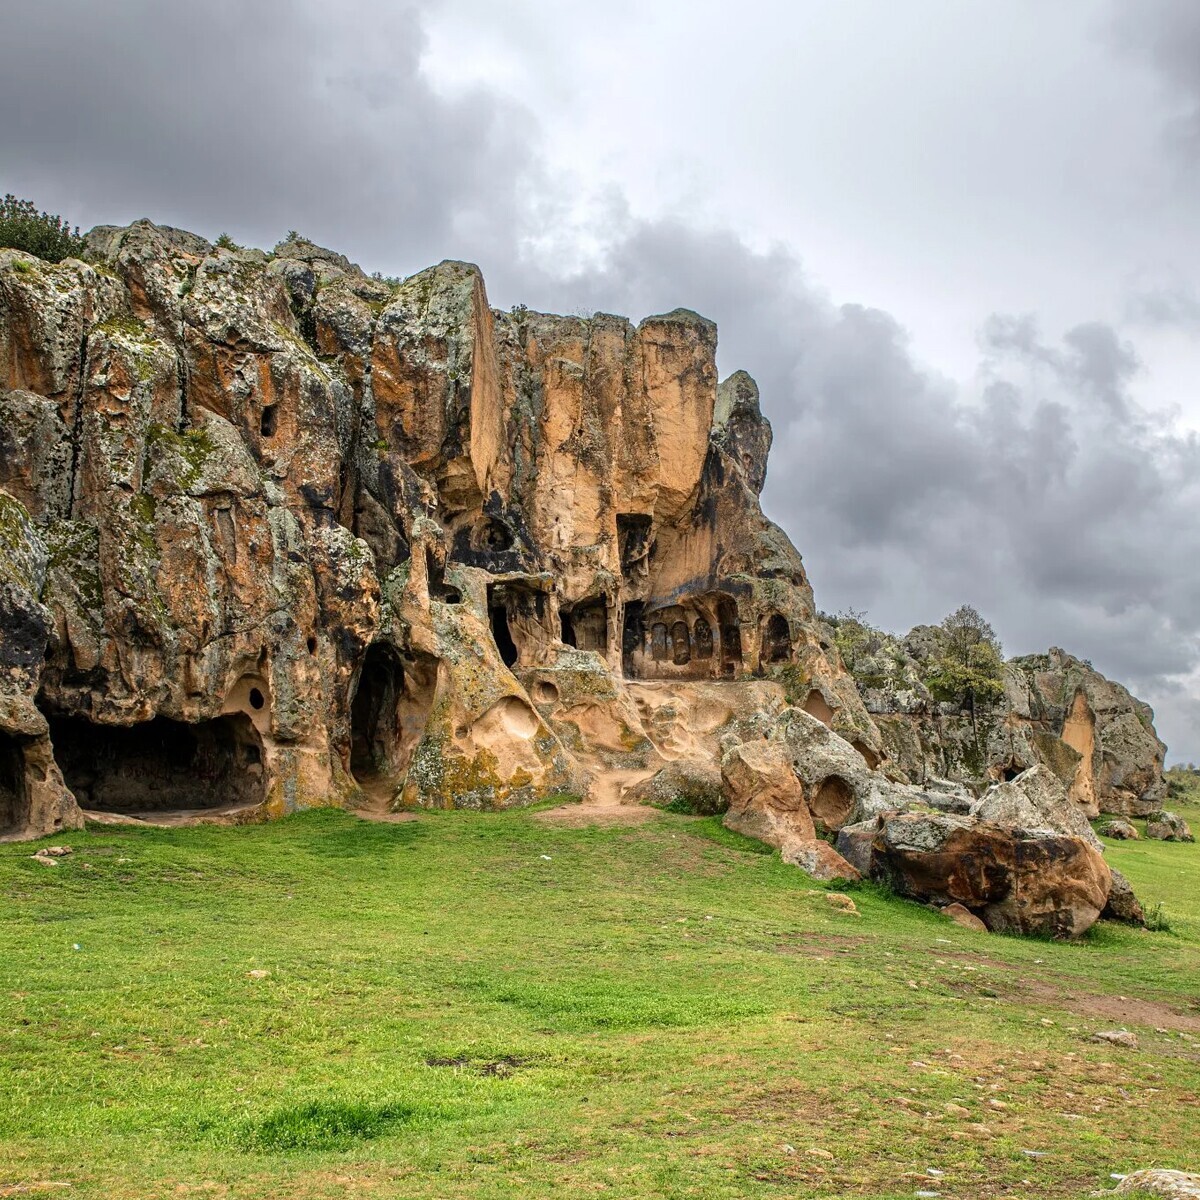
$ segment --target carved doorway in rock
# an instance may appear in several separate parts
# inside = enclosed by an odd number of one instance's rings
[[[0,732],[0,836],[22,830],[28,819],[28,800],[25,779],[24,753],[19,742],[9,734]]]
[[[739,673],[743,662],[740,625],[735,604],[729,598],[722,598],[718,604],[718,618],[720,630],[721,658],[722,674],[727,677],[734,677]]]
[[[124,814],[168,814],[251,807],[266,800],[262,743],[248,715],[237,713],[191,724],[163,717],[129,726],[100,725],[79,717],[49,717],[54,753],[66,783],[83,809]]]
[[[351,704],[351,771],[360,782],[392,772],[401,737],[400,702],[405,687],[405,675],[398,653],[389,645],[378,641],[367,648]]]
[[[403,661],[394,647],[386,642],[375,642],[367,649],[351,701],[351,772],[360,784],[393,780],[402,776],[407,769],[413,750],[423,733],[436,688],[437,660],[420,656]]]

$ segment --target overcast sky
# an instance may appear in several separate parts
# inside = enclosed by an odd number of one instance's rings
[[[873,621],[900,631],[971,602],[993,621],[1009,654],[1066,646],[1153,703],[1174,760],[1200,759],[1200,25],[1199,0],[741,0],[607,0],[603,6],[560,0],[434,0],[418,5],[302,0],[10,0],[4,7],[5,69],[0,75],[0,185],[87,226],[142,217],[268,247],[292,227],[383,272],[405,274],[448,256],[480,262],[494,304],[643,316],[683,304],[719,321],[721,372],[743,367],[757,377],[776,435],[764,504],[803,552],[821,608],[865,610]]]

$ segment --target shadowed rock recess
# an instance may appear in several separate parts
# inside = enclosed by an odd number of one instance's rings
[[[982,742],[971,713],[977,771],[947,762],[948,726],[966,721],[901,690],[862,694],[817,615],[799,554],[758,505],[772,433],[745,372],[717,381],[715,325],[686,309],[632,323],[603,313],[587,319],[491,309],[477,268],[448,261],[396,284],[368,277],[343,257],[298,238],[265,252],[219,248],[194,235],[145,221],[88,235],[88,260],[50,265],[22,252],[0,251],[0,834],[26,838],[81,824],[84,813],[254,820],[320,804],[502,809],[569,792],[606,800],[731,808],[730,817],[818,875],[855,875],[830,839],[899,811],[959,812],[978,842],[993,825],[969,814],[987,783],[1039,764],[1081,811],[1143,812],[1160,806],[1163,755],[1144,705],[1115,714],[1117,688],[1061,656],[1023,667]],[[871,826],[865,869],[884,875],[888,831]],[[1088,907],[1103,900],[1107,872],[1088,863]],[[1005,902],[993,879],[974,910],[1000,912]],[[1073,862],[1072,834],[1057,831],[1055,861]],[[1022,926],[1013,904],[996,924]],[[1008,830],[1005,861],[1020,858]]]

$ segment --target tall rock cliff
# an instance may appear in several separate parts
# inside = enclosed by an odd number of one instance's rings
[[[683,309],[633,324],[601,313],[589,319],[490,309],[478,269],[449,261],[394,285],[367,276],[341,256],[294,238],[269,253],[215,247],[197,236],[144,222],[90,233],[88,259],[51,265],[17,251],[0,251],[0,835],[31,835],[79,823],[82,812],[226,811],[242,820],[361,798],[363,785],[405,806],[502,807],[591,786],[604,771],[652,772],[682,727],[671,715],[684,703],[697,753],[717,754],[720,730],[743,711],[802,704],[877,765],[886,748],[818,619],[800,556],[758,506],[772,436],[749,375],[716,378],[716,327]],[[660,689],[694,683],[686,702]]]

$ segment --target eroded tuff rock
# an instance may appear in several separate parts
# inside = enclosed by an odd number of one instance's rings
[[[1106,798],[1133,811],[1158,795],[1162,754],[1143,706],[1059,651],[1014,673],[1002,733],[972,734],[1007,774],[1036,763],[1073,792],[1065,814],[1033,826],[1020,797],[984,796],[904,693],[862,697],[817,614],[799,554],[758,505],[772,436],[748,374],[717,380],[715,326],[686,309],[631,322],[491,309],[477,268],[448,261],[396,284],[368,277],[342,256],[296,238],[267,253],[215,247],[192,234],[141,222],[89,234],[89,260],[48,264],[10,250],[0,258],[0,836],[33,836],[81,822],[85,810],[147,817],[166,809],[243,821],[380,796],[396,807],[506,808],[565,792],[663,803],[694,796],[811,873],[828,878],[882,871],[879,845],[912,848],[885,833],[927,819],[981,862],[983,830],[1014,884],[958,897],[994,927],[1078,932],[1109,895],[1107,869],[1078,823]]]
[[[965,707],[936,700],[922,681],[923,665],[937,653],[942,632],[936,627],[918,626],[902,639],[873,634],[854,656],[853,671],[864,702],[881,737],[891,772],[917,784],[931,778],[955,779],[977,786],[1012,777],[1037,763],[1049,767],[1069,789],[1073,800],[1092,818],[1101,812],[1142,816],[1160,807],[1167,790],[1163,767],[1165,748],[1156,735],[1151,708],[1080,659],[1054,647],[1047,654],[1015,658],[1003,665],[1003,697],[997,704]]]
[[[771,437],[749,375],[717,381],[714,325],[683,309],[634,324],[602,313],[590,319],[491,310],[477,269],[448,261],[392,286],[302,239],[265,252],[217,248],[195,235],[145,222],[90,233],[88,261],[47,262],[0,250],[0,485],[5,516],[4,741],[4,831],[31,835],[80,819],[80,808],[143,814],[161,809],[232,810],[250,819],[316,804],[353,802],[365,784],[404,805],[500,807],[585,787],[603,771],[648,775],[682,754],[665,698],[637,693],[638,680],[685,686],[779,676],[765,712],[784,708],[786,687],[877,760],[883,747],[852,682],[823,637],[799,554],[758,507]],[[702,729],[686,733],[716,766],[720,728],[764,710],[697,697],[682,700]]]

